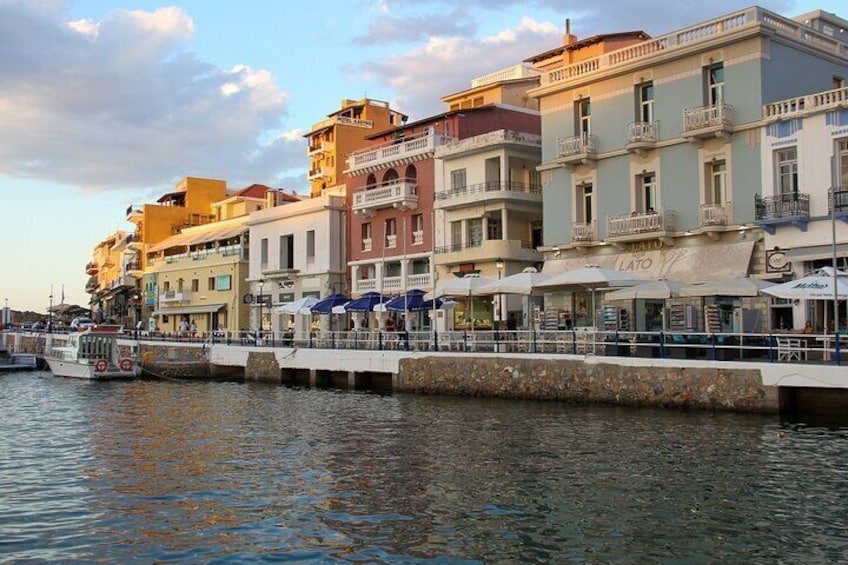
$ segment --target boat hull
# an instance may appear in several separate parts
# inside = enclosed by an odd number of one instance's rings
[[[51,371],[55,376],[91,380],[106,380],[136,378],[140,373],[140,369],[135,363],[130,371],[124,371],[117,367],[110,365],[106,370],[98,371],[94,362],[89,363],[85,362],[71,361],[55,358],[45,357],[45,361]]]

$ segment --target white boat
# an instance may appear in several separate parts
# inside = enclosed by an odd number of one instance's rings
[[[37,359],[34,354],[24,353],[10,353],[5,349],[0,349],[0,372],[7,371],[16,371],[35,370],[37,367]]]
[[[95,380],[102,380],[138,377],[142,371],[137,361],[129,356],[121,356],[117,341],[122,326],[104,325],[88,328],[84,331],[69,334],[66,345],[51,347],[45,353],[44,358],[52,373],[56,376]]]

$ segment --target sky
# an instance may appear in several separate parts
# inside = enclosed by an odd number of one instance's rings
[[[339,107],[342,99],[367,97],[386,101],[415,121],[445,109],[439,97],[468,88],[472,78],[509,66],[561,44],[566,18],[577,37],[640,29],[657,36],[751,5],[749,1],[664,0],[572,2],[553,0],[466,0],[462,3],[418,0],[327,0],[308,2],[268,0],[155,2],[147,0],[0,0],[0,296],[12,309],[45,312],[52,300],[88,306],[85,268],[95,246],[117,230],[134,231],[124,214],[129,205],[154,202],[185,176],[225,179],[232,191],[257,183],[308,195],[305,131]],[[789,17],[819,8],[848,18],[841,1],[762,1],[761,6]]]

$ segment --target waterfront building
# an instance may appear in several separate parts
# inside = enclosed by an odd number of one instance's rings
[[[111,321],[131,326],[136,322],[136,305],[138,298],[136,279],[138,268],[135,249],[131,247],[133,234],[118,230],[94,246],[91,259],[86,266],[86,271],[90,276],[85,288],[86,292],[90,295],[89,306],[94,319],[99,322]]]
[[[414,289],[429,290],[433,288],[434,272],[434,206],[436,174],[435,150],[448,143],[496,131],[532,131],[532,122],[539,119],[532,110],[492,104],[445,112],[369,136],[371,147],[352,153],[348,159],[348,201],[352,214],[349,221],[351,289],[354,296],[375,290],[385,295],[400,295]],[[406,317],[407,330],[429,328],[429,317],[420,315]]]
[[[346,155],[370,144],[366,138],[376,132],[403,124],[408,117],[390,109],[388,102],[365,98],[360,100],[342,100],[340,109],[328,115],[327,118],[313,125],[309,133],[304,136],[307,140],[307,153],[310,163],[307,179],[310,184],[310,192],[312,196],[318,196],[328,187],[333,187],[343,182],[343,171],[346,167],[345,160]]]
[[[158,288],[155,275],[147,272],[147,250],[151,247],[189,227],[206,224],[215,221],[217,217],[212,208],[212,204],[227,197],[226,181],[193,177],[185,177],[176,183],[174,190],[161,196],[156,203],[135,204],[128,207],[126,211],[126,219],[135,225],[135,230],[128,242],[129,248],[135,251],[135,257],[131,262],[134,268],[129,272],[139,280],[137,293],[140,297],[138,306],[140,319],[147,320],[157,306]]]
[[[539,71],[522,63],[472,80],[471,88],[442,98],[452,112],[489,105],[507,108],[522,115],[510,129],[497,129],[462,139],[450,139],[435,149],[435,269],[436,281],[472,271],[493,278],[519,273],[526,268],[540,268],[544,256],[536,249],[542,245],[542,192],[537,167],[541,162],[541,131],[536,99],[527,96],[528,90],[539,85]],[[523,319],[523,299],[515,295],[494,298],[494,309],[479,303],[474,307],[475,317],[485,318],[486,323],[505,321],[511,313],[517,320]],[[470,314],[465,312],[466,304],[461,302],[455,313],[454,327],[463,327],[462,318]]]
[[[756,196],[755,223],[765,231],[766,271],[792,281],[824,266],[832,266],[834,254],[840,269],[848,269],[848,92],[844,75],[833,76],[833,89],[765,104],[763,111],[761,156],[762,176],[762,194]],[[772,314],[780,327],[802,329],[808,320],[818,332],[826,331],[825,319],[831,320],[833,302],[828,300],[796,301],[774,299]],[[840,321],[846,321],[845,301],[840,304]]]
[[[145,273],[156,292],[156,306],[148,323],[148,329],[163,332],[179,332],[183,321],[200,333],[217,330],[236,331],[249,327],[252,293],[248,281],[248,215],[265,207],[296,198],[259,184],[255,184],[210,203],[207,215],[215,221],[182,228],[179,232],[147,248],[146,258],[148,266]]]
[[[320,195],[295,201],[280,202],[276,206],[252,213],[247,223],[250,245],[248,279],[250,287],[252,310],[250,327],[279,332],[287,328],[289,318],[274,311],[280,305],[309,296],[319,298],[334,292],[347,292],[346,241],[346,216],[345,185],[323,189]]]
[[[563,46],[526,60],[542,70],[540,86],[530,93],[539,99],[543,134],[542,160],[545,272],[553,274],[592,264],[630,272],[651,279],[666,278],[689,283],[752,275],[765,276],[765,246],[755,220],[755,200],[763,187],[761,125],[763,104],[831,88],[834,78],[848,75],[848,47],[844,44],[846,21],[820,11],[790,19],[758,7],[751,7],[654,38],[640,32],[600,35],[579,41],[567,30]],[[545,307],[559,309],[577,325],[589,325],[596,315],[584,306],[593,303],[587,293],[553,293]],[[663,312],[655,308],[635,313],[637,326]],[[740,317],[722,316],[724,330],[741,330]],[[706,321],[699,310],[692,328],[704,330]],[[739,303],[717,303],[726,314],[739,308]]]

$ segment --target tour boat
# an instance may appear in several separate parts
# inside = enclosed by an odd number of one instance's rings
[[[87,328],[83,331],[68,334],[68,340],[65,345],[51,347],[45,354],[44,358],[52,373],[56,376],[95,380],[102,380],[138,377],[142,371],[136,360],[129,356],[121,356],[117,341],[122,329],[122,326],[102,325]]]

